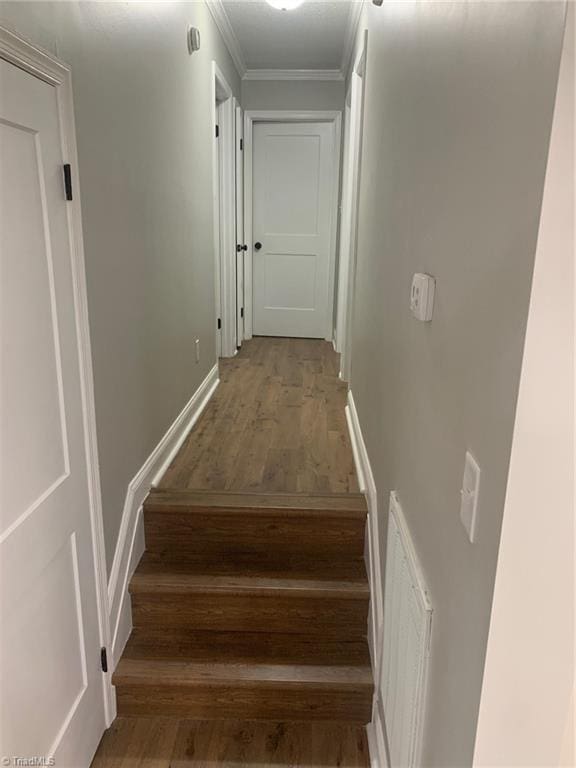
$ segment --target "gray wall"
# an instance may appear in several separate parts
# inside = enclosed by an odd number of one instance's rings
[[[242,80],[242,105],[244,109],[283,110],[342,110],[344,106],[344,81],[272,81],[264,80],[260,81]]]
[[[215,330],[211,147],[211,60],[216,59],[236,94],[240,94],[240,80],[204,3],[20,2],[0,5],[0,19],[27,38],[55,53],[72,66],[83,217],[107,563],[111,568],[128,484],[215,362]],[[188,23],[201,28],[202,50],[190,57],[185,43]],[[200,337],[201,363],[194,364],[194,338]]]
[[[389,492],[397,489],[428,582],[435,611],[423,765],[460,768],[471,765],[508,468],[547,151],[558,68],[565,9],[564,3],[433,3],[386,2],[379,8],[368,4],[359,31],[368,28],[368,47],[351,384],[377,485],[381,531],[384,539]],[[459,520],[459,494],[466,448],[474,454],[482,470],[477,541],[471,545]],[[411,275],[420,270],[436,276],[437,294],[432,324],[417,323],[408,312]]]

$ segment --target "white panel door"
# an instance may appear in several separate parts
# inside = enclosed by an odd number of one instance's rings
[[[1,737],[0,756],[54,757],[57,766],[87,767],[104,728],[103,675],[100,668],[99,631],[83,414],[68,213],[63,186],[63,155],[56,88],[0,59],[0,544],[1,574],[0,613]]]
[[[261,335],[324,338],[328,327],[331,212],[333,173],[334,123],[255,123],[253,134],[253,312],[254,334]]]

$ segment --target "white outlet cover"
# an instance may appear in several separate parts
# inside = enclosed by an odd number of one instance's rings
[[[481,470],[478,464],[470,452],[466,452],[464,471],[461,492],[461,496],[460,519],[468,535],[470,542],[473,543],[475,539],[477,511],[480,483]]]

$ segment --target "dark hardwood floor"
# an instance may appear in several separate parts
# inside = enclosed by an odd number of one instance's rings
[[[134,630],[113,675],[119,716],[102,740],[91,768],[332,768],[367,768],[369,761],[365,727],[371,716],[373,683],[366,637],[369,593],[363,557],[367,503],[358,490],[345,418],[346,387],[338,378],[338,357],[324,341],[256,338],[246,343],[235,359],[220,361],[221,385],[161,482],[144,503],[146,552],[130,582]]]
[[[369,766],[368,748],[364,727],[343,723],[301,723],[261,722],[242,720],[208,720],[196,721],[165,718],[129,718],[119,717],[104,736],[91,768],[292,768],[302,766],[306,768],[325,768],[335,766],[342,768],[365,768]]]
[[[220,360],[220,386],[163,479],[160,487],[223,490],[311,493],[320,492],[357,492],[358,488],[345,416],[347,385],[339,379],[339,357],[328,342],[319,340],[257,337],[244,343],[236,358]]]

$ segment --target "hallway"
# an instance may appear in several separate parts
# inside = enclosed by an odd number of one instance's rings
[[[61,768],[479,768],[518,765],[576,765],[570,727],[574,700],[573,564],[574,494],[574,82],[575,2],[364,0],[1,1],[0,6],[0,424],[0,680],[0,764],[51,764]]]
[[[339,357],[328,342],[316,340],[261,337],[245,342],[235,357],[220,360],[220,386],[159,485],[169,490],[177,488],[246,491],[304,493],[358,493],[358,488],[345,415],[347,385],[338,378]]]

